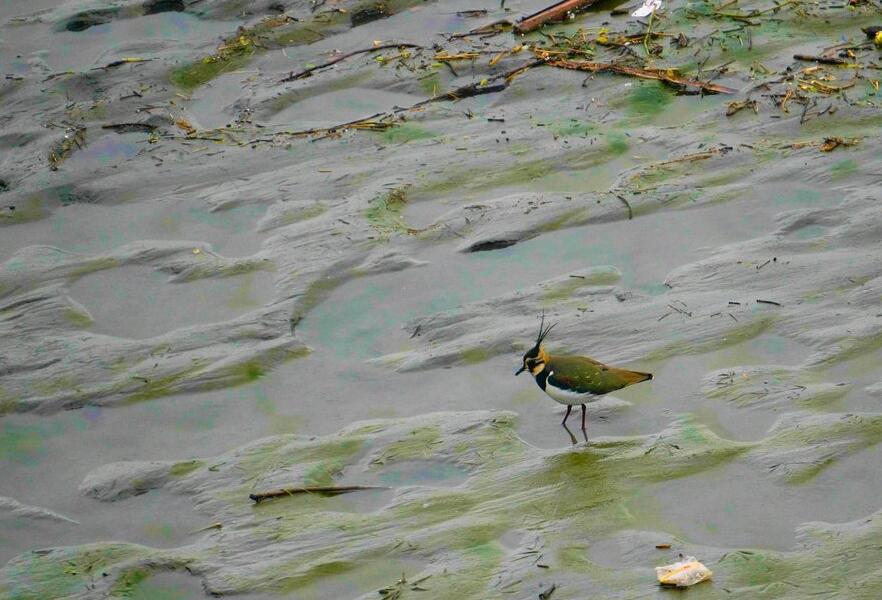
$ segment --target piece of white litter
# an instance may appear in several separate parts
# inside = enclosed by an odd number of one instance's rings
[[[648,16],[657,10],[661,8],[662,4],[662,0],[645,0],[642,6],[641,6],[632,13],[631,16],[636,17],[644,17]]]
[[[688,587],[708,579],[712,578],[712,572],[694,557],[689,556],[678,562],[668,565],[655,567],[657,577],[660,584],[665,586]]]

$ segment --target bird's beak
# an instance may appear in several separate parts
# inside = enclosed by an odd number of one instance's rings
[[[520,369],[515,372],[516,377],[518,375],[526,369],[526,368],[523,364]]]

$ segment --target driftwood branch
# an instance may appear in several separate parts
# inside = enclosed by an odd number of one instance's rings
[[[566,19],[568,14],[577,12],[586,8],[593,4],[598,0],[563,0],[523,18],[513,26],[518,33],[524,34],[534,30],[547,23],[559,22]]]
[[[546,59],[538,59],[522,65],[506,72],[495,76],[486,82],[482,83],[478,82],[466,85],[417,103],[408,109],[416,108],[431,103],[445,101],[453,101],[485,94],[494,93],[505,90],[510,84],[514,77],[532,68],[546,64]]]
[[[455,39],[463,39],[474,36],[489,37],[503,32],[512,27],[512,23],[506,19],[501,19],[488,24],[483,25],[463,33],[454,34],[447,36],[448,41]]]
[[[281,83],[289,82],[309,77],[316,71],[332,66],[354,56],[367,53],[389,49],[410,48],[422,49],[422,46],[410,43],[390,43],[352,51],[338,56],[324,63],[310,67],[295,73],[293,72],[278,82]]]
[[[813,62],[821,64],[836,65],[843,66],[854,65],[854,63],[844,59],[832,57],[800,54],[795,54],[793,58],[800,61]]]
[[[387,487],[379,486],[363,486],[355,485],[353,486],[318,486],[290,487],[274,489],[269,491],[249,494],[249,498],[256,503],[269,499],[304,494],[337,495],[359,491],[383,489],[388,489]]]
[[[483,81],[466,85],[416,103],[407,107],[396,107],[393,111],[379,113],[363,118],[326,128],[320,128],[282,133],[294,137],[317,135],[324,137],[333,135],[347,129],[359,129],[376,131],[387,129],[395,125],[390,120],[402,113],[417,109],[432,103],[446,101],[455,101],[470,97],[502,91],[508,87],[515,76],[527,70],[546,63],[546,59],[537,59]]]
[[[546,63],[549,65],[560,68],[592,72],[608,72],[645,79],[658,80],[681,89],[695,88],[709,94],[736,94],[737,90],[721,85],[683,78],[674,74],[669,70],[663,69],[649,69],[630,67],[613,63],[603,63],[583,61],[561,60],[553,60]]]

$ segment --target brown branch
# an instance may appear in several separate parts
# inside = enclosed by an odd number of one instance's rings
[[[318,486],[290,487],[274,489],[269,491],[249,494],[249,498],[256,503],[260,502],[267,499],[291,496],[299,494],[337,495],[359,491],[383,489],[389,489],[383,486],[356,486]]]
[[[848,66],[855,64],[846,60],[838,58],[821,56],[816,56],[801,54],[795,54],[793,58],[800,61],[813,62],[821,64],[837,65]]]
[[[410,43],[395,43],[393,44],[386,44],[358,50],[343,54],[324,63],[311,67],[305,69],[296,73],[292,73],[277,82],[282,83],[293,81],[311,76],[314,72],[334,65],[342,61],[357,55],[382,50],[400,48],[413,48],[422,49],[422,46]]]
[[[475,96],[502,91],[508,87],[514,77],[527,70],[548,63],[543,59],[535,60],[493,77],[486,82],[478,82],[466,85],[417,103],[408,108],[408,110],[432,103],[442,101],[454,101]],[[491,82],[503,80],[503,82],[491,85]]]
[[[560,68],[592,72],[608,72],[640,78],[662,81],[679,89],[690,88],[696,88],[706,93],[713,94],[719,93],[726,94],[736,94],[737,90],[716,84],[683,78],[673,74],[670,70],[660,69],[649,69],[630,67],[612,63],[600,63],[584,61],[558,60],[548,61],[548,65]]]
[[[442,94],[416,103],[408,107],[396,108],[388,112],[383,112],[327,128],[319,128],[288,132],[281,132],[272,135],[287,135],[293,137],[316,135],[327,137],[346,129],[361,129],[377,131],[393,127],[395,123],[374,119],[390,119],[401,113],[411,111],[432,103],[444,101],[455,101],[465,98],[502,91],[508,87],[514,77],[523,72],[532,68],[546,63],[546,59],[538,59],[492,77],[485,81],[468,84]]]
[[[512,23],[506,19],[503,19],[475,28],[463,33],[453,34],[447,36],[448,41],[455,39],[462,39],[473,36],[485,36],[489,37],[495,35],[504,31],[512,26]]]
[[[580,11],[594,4],[598,0],[563,0],[523,18],[514,25],[514,30],[519,33],[524,34],[534,30],[547,23],[554,22],[558,22],[566,19],[568,14]]]

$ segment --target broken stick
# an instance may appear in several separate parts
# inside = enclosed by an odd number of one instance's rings
[[[847,66],[854,65],[855,63],[844,59],[832,57],[800,54],[796,54],[792,56],[797,61],[815,62],[815,63],[832,65]]]
[[[291,496],[299,494],[337,495],[359,491],[383,489],[389,489],[383,486],[363,486],[356,485],[352,486],[313,486],[280,488],[263,492],[249,494],[249,498],[256,503],[273,498]]]
[[[563,0],[523,18],[519,22],[514,25],[514,30],[519,33],[524,34],[534,30],[547,23],[559,22],[566,19],[569,14],[577,12],[586,8],[593,4],[598,0]]]

